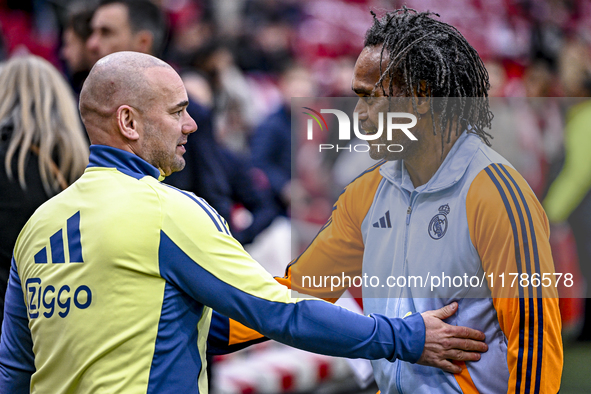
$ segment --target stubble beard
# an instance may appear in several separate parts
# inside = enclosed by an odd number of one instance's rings
[[[161,147],[166,147],[166,143],[161,140],[159,131],[153,126],[150,125],[145,128],[146,137],[145,135],[146,141],[157,141],[161,143],[156,143],[146,149],[148,159],[145,160],[163,172],[165,176],[168,176],[175,172],[181,171],[186,165],[185,159],[181,155],[177,154],[177,145],[171,153]]]

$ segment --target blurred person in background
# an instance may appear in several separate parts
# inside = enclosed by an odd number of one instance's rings
[[[32,214],[41,204],[64,189],[82,174],[88,161],[88,147],[79,118],[75,100],[70,88],[62,76],[50,63],[36,56],[14,57],[6,63],[0,71],[0,84],[3,88],[3,97],[0,103],[0,158],[4,167],[0,173],[0,299],[0,320],[3,316],[4,298],[14,244],[21,229]]]
[[[567,42],[562,51],[559,62],[560,79],[564,90],[565,96],[575,98],[575,105],[570,108],[566,116],[566,121],[564,141],[565,158],[563,167],[558,176],[551,185],[544,201],[544,205],[549,221],[554,224],[568,222],[575,240],[580,270],[586,280],[585,305],[585,310],[582,328],[578,340],[583,341],[591,341],[591,156],[589,152],[591,145],[591,102],[588,98],[591,94],[591,53],[587,44],[578,38]]]
[[[212,7],[221,5],[210,2],[206,2],[189,1],[185,2],[163,2],[162,9],[167,13],[170,26],[170,40],[165,49],[164,57],[174,65],[183,69],[188,66],[190,66],[196,52],[198,52],[220,35],[219,27],[214,24],[212,20]],[[223,22],[228,24],[228,19]]]
[[[558,100],[554,97],[556,93],[554,73],[546,60],[535,58],[530,61],[523,71],[523,80],[508,83],[504,67],[497,61],[490,61],[486,63],[491,82],[491,109],[495,116],[492,122],[492,133],[494,137],[495,150],[508,160],[520,173],[528,183],[538,198],[542,197],[547,189],[547,179],[550,163],[560,154],[562,145],[562,115]],[[520,93],[518,97],[506,97],[509,93],[506,88],[510,85],[515,86]]]
[[[87,46],[92,64],[108,54],[121,51],[134,51],[159,56],[164,46],[166,33],[166,24],[164,16],[158,6],[148,0],[101,0],[91,20],[92,33],[87,42]]]
[[[217,40],[212,40],[194,53],[191,63],[196,71],[201,72],[208,82],[213,94],[213,108],[215,115],[215,130],[216,140],[231,150],[243,154],[248,154],[248,146],[247,141],[251,130],[257,119],[257,113],[252,89],[246,77],[236,64],[233,53],[227,43]]]
[[[528,150],[531,157],[530,162],[523,165],[523,174],[538,198],[542,199],[548,189],[550,180],[555,178],[556,174],[553,168],[555,161],[563,159],[564,115],[560,102],[557,98],[559,85],[557,71],[552,62],[541,58],[536,58],[526,67],[523,78],[523,84],[527,99],[523,100],[526,105],[515,105],[517,111],[517,122],[521,129],[521,145],[523,150]]]
[[[282,95],[282,100],[275,111],[258,125],[253,132],[250,143],[253,165],[264,172],[270,184],[275,200],[281,207],[283,215],[287,215],[293,195],[297,196],[303,193],[302,186],[291,180],[292,150],[291,119],[291,97],[313,97],[315,93],[315,86],[312,75],[304,68],[298,65],[292,65],[283,71],[280,77],[279,84]]]
[[[307,211],[310,201],[306,187],[297,179],[292,179],[292,146],[298,146],[291,132],[291,97],[310,97],[315,94],[316,85],[310,72],[300,65],[292,64],[283,71],[279,77],[278,84],[281,96],[278,102],[271,110],[270,115],[266,116],[252,131],[249,144],[253,164],[262,182],[269,188],[269,195],[277,210],[272,225],[247,249],[252,256],[274,275],[281,275],[284,270],[284,262],[292,259],[292,246],[297,248],[299,231],[292,231],[294,224],[292,215],[293,211]],[[315,176],[307,178],[316,181],[320,179],[319,175],[321,170],[302,155],[302,150],[298,150],[298,154],[304,158],[301,162],[304,167],[301,171],[313,171]]]
[[[84,2],[76,2],[72,6],[69,12],[66,25],[62,36],[63,44],[61,50],[61,54],[66,64],[67,70],[71,85],[76,93],[79,93],[83,83],[87,76],[94,62],[91,59],[86,43],[92,33],[92,29],[90,24],[93,14],[93,9]]]
[[[295,1],[264,1],[245,1],[242,15],[242,29],[244,33],[239,36],[234,50],[239,66],[244,70],[279,74],[289,66],[293,58],[292,40],[295,33],[294,27],[302,18],[302,3]]]

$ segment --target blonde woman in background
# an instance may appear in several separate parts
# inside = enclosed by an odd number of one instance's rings
[[[38,206],[65,188],[82,174],[88,162],[88,144],[78,114],[77,105],[70,87],[60,73],[49,63],[43,59],[35,56],[24,56],[10,59],[0,67],[0,168],[0,200],[0,313],[0,320],[3,316],[4,297],[14,244],[21,229]]]

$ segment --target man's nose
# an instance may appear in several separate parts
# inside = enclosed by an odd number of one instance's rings
[[[92,52],[96,53],[98,48],[98,37],[96,33],[92,33],[91,35],[86,42],[86,48],[91,52]]]
[[[187,114],[188,120],[183,127],[182,132],[186,134],[190,134],[194,132],[198,129],[198,127],[195,121],[191,116]]]

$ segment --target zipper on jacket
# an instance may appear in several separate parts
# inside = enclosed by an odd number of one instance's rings
[[[409,227],[413,204],[417,197],[418,193],[414,190],[410,195],[406,218],[406,227],[404,232],[405,236],[404,245],[404,266],[403,272],[407,271],[406,270],[407,256],[407,247],[409,235]],[[398,360],[396,367],[396,386],[398,393],[403,394],[401,382],[401,364]],[[400,301],[399,299],[397,311],[397,316],[400,316]]]
[[[401,386],[401,369],[400,365],[401,361],[399,359],[397,364],[396,379],[396,387],[399,394],[403,394]]]

